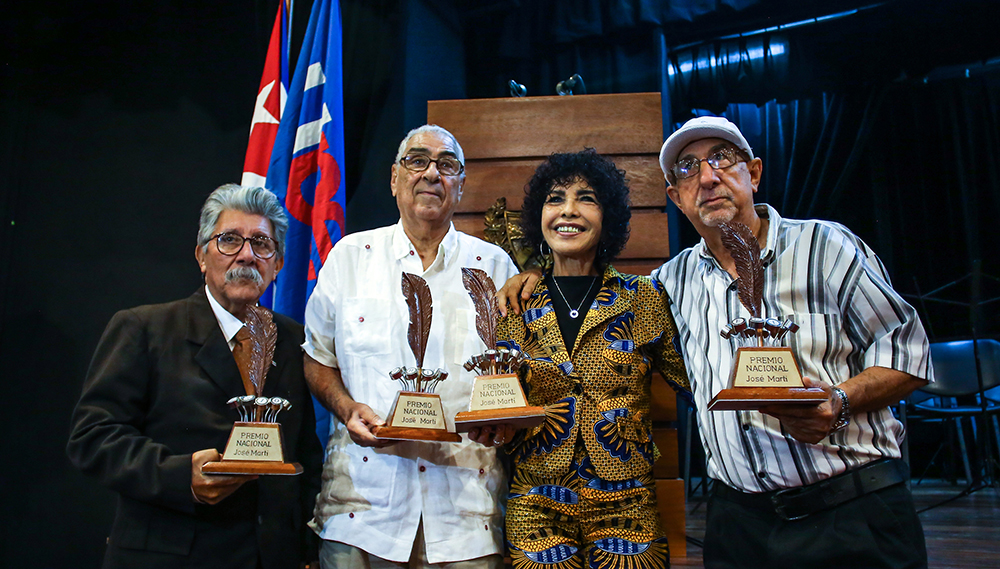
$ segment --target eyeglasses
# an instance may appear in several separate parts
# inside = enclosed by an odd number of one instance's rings
[[[690,158],[683,159],[672,166],[671,170],[677,180],[681,180],[693,177],[699,173],[702,162],[707,162],[713,170],[725,169],[731,167],[742,160],[736,150],[730,147],[723,147],[713,152],[710,156],[702,159]]]
[[[460,161],[456,158],[451,156],[444,156],[435,160],[426,155],[418,154],[412,154],[404,157],[400,160],[400,164],[408,170],[415,172],[422,172],[427,170],[432,162],[436,165],[437,169],[440,174],[448,176],[456,176],[460,174],[464,171],[464,167]]]
[[[274,256],[277,250],[277,242],[270,237],[262,236],[244,237],[238,234],[225,232],[211,237],[211,240],[215,240],[218,249],[221,254],[228,256],[233,256],[239,254],[246,242],[249,242],[254,255],[262,259],[268,259]]]

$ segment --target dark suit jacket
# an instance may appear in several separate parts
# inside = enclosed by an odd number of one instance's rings
[[[287,461],[301,462],[306,472],[299,476],[263,476],[244,485],[216,506],[194,503],[191,488],[191,453],[210,447],[222,451],[238,414],[225,404],[233,396],[245,394],[239,371],[202,288],[188,299],[121,311],[112,318],[96,349],[79,404],[74,413],[67,453],[74,464],[120,495],[103,567],[258,568],[258,556],[263,569],[298,568],[314,538],[305,523],[311,515],[321,470],[321,448],[314,430],[314,414],[302,367],[302,325],[275,313],[278,336],[273,365],[266,377],[264,396],[287,398],[294,407],[280,414]]]

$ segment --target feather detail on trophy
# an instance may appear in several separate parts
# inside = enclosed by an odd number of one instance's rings
[[[238,411],[241,420],[235,423],[221,460],[207,463],[202,467],[203,472],[211,474],[245,474],[296,475],[302,472],[301,464],[284,462],[284,451],[281,427],[277,420],[279,413],[293,408],[291,402],[281,397],[263,397],[267,374],[273,363],[277,337],[277,329],[270,311],[258,306],[250,306],[244,322],[249,338],[247,371],[247,378],[253,386],[254,394],[241,395],[231,398],[227,403],[229,407]]]
[[[499,312],[495,286],[493,282],[485,272],[479,269],[462,267],[463,283],[473,302],[476,313],[476,323],[477,333],[487,347],[492,347],[496,345],[495,335]]]
[[[432,300],[430,290],[425,280],[416,275],[403,272],[401,282],[402,292],[409,310],[409,322],[407,338],[418,368],[422,368],[432,321]]]
[[[424,362],[432,323],[433,305],[430,288],[424,279],[414,274],[402,273],[401,288],[409,313],[409,322],[407,330],[407,340],[417,367],[400,366],[389,371],[388,375],[392,380],[401,382],[402,389],[396,396],[385,425],[378,426],[373,431],[376,438],[395,440],[418,440],[448,442],[459,442],[462,437],[448,430],[440,397],[434,393],[435,387],[449,376],[446,369],[424,369]]]
[[[464,285],[472,300],[476,311],[476,325],[478,334],[488,349],[481,354],[473,355],[464,365],[467,371],[477,370],[480,375],[489,375],[515,373],[525,359],[520,351],[496,347],[496,331],[499,315],[495,284],[485,271],[472,268],[462,268]]]
[[[270,310],[257,306],[248,307],[245,324],[251,340],[250,360],[248,372],[249,379],[253,385],[257,396],[262,396],[267,373],[271,366],[273,360],[277,337],[277,328],[274,323]]]
[[[478,376],[475,381],[469,411],[458,413],[455,418],[456,430],[466,431],[472,428],[505,423],[524,427],[539,424],[544,418],[544,410],[539,407],[528,407],[516,373],[526,358],[519,350],[497,347],[496,336],[499,315],[495,284],[484,270],[462,267],[463,283],[475,307],[477,333],[487,348],[482,354],[474,354],[463,366],[469,372],[476,371]]]
[[[734,341],[739,347],[736,354],[728,388],[722,390],[713,397],[708,406],[709,410],[716,411],[757,409],[767,405],[782,404],[815,404],[826,400],[826,393],[820,388],[805,388],[797,362],[789,348],[780,346],[787,333],[793,333],[800,328],[789,318],[783,322],[775,317],[763,318],[762,303],[764,283],[764,269],[758,240],[750,228],[738,221],[719,225],[722,243],[732,256],[738,277],[736,281],[739,300],[749,313],[751,318],[737,317],[723,327],[720,333],[723,338]],[[765,347],[766,339],[771,345]]]
[[[763,290],[763,266],[760,257],[761,251],[757,240],[750,228],[739,222],[733,223],[724,223],[720,225],[722,242],[733,258],[739,278],[737,282],[739,299],[753,317],[760,317],[760,309]]]
[[[751,319],[736,318],[722,329],[721,334],[725,339],[734,338],[738,340],[755,339],[756,346],[763,346],[765,339],[770,338],[774,346],[789,333],[794,333],[800,327],[790,320],[783,322],[775,318],[761,318],[761,306],[763,293],[764,271],[759,243],[750,228],[738,222],[720,224],[722,242],[733,258],[738,278],[736,282],[740,302],[751,315]]]

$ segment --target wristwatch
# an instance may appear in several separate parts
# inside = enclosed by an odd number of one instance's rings
[[[851,416],[849,400],[847,395],[843,390],[838,387],[833,387],[832,390],[840,397],[842,405],[839,414],[830,431],[830,434],[844,430],[849,425]]]

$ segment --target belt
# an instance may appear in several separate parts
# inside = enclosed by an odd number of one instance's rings
[[[899,459],[882,459],[818,482],[800,487],[760,493],[745,493],[732,488],[717,480],[713,487],[713,495],[749,508],[772,511],[780,518],[787,521],[802,519],[814,513],[834,507],[867,494],[905,482],[909,469],[905,462]]]

